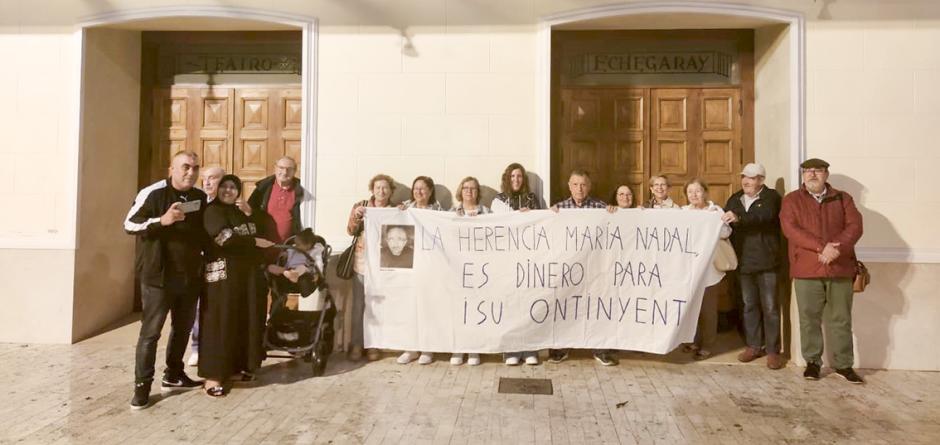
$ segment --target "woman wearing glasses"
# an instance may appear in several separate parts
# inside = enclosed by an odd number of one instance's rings
[[[483,214],[488,214],[493,212],[488,207],[480,203],[480,189],[479,182],[475,177],[468,176],[463,179],[458,186],[455,195],[457,202],[452,210],[459,216],[472,217]],[[478,353],[468,353],[467,365],[476,366],[482,362]],[[463,353],[453,353],[449,363],[455,366],[463,364]]]

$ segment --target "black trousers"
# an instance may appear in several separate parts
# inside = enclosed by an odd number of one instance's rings
[[[170,285],[163,288],[141,284],[141,296],[143,313],[141,327],[136,349],[135,366],[135,383],[150,383],[154,380],[157,344],[167,317],[171,316],[171,327],[166,352],[166,374],[174,378],[182,373],[184,368],[182,359],[186,349],[190,333],[195,319],[197,301],[204,285],[200,279],[186,283]]]

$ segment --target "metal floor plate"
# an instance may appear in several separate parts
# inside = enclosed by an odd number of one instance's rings
[[[500,377],[498,388],[498,393],[509,394],[528,394],[549,395],[553,395],[553,388],[551,379],[514,378],[510,378]]]

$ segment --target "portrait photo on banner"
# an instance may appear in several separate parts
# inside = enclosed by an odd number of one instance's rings
[[[382,236],[381,241],[380,268],[385,269],[410,269],[413,267],[414,255],[414,236],[415,230],[414,225],[383,225],[381,229]]]

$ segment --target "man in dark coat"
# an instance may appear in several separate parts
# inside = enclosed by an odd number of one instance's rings
[[[788,254],[790,262],[790,274],[793,279],[799,312],[801,351],[807,365],[804,376],[808,380],[819,380],[823,347],[822,324],[825,320],[827,342],[832,352],[836,374],[855,384],[865,383],[853,370],[854,360],[852,325],[853,281],[856,271],[855,245],[863,233],[862,217],[849,194],[834,188],[827,182],[829,175],[827,162],[814,158],[801,163],[803,186],[784,197],[780,218],[783,231],[788,240]]]
[[[294,176],[297,169],[295,160],[286,156],[279,159],[275,165],[275,173],[257,182],[256,187],[249,198],[248,203],[251,208],[253,217],[264,225],[263,232],[272,236],[276,231],[277,237],[276,242],[282,242],[288,238],[297,234],[304,228],[301,219],[300,207],[303,201],[311,200],[312,196],[300,185],[300,180]]]
[[[733,230],[731,240],[738,258],[738,275],[744,306],[743,316],[747,348],[737,356],[739,361],[748,362],[767,354],[767,366],[771,369],[779,369],[785,364],[780,354],[780,311],[777,299],[777,284],[779,263],[780,229],[778,217],[781,199],[778,193],[764,185],[766,173],[762,165],[750,162],[741,172],[742,189],[731,196],[727,202],[722,220],[730,224]]]

